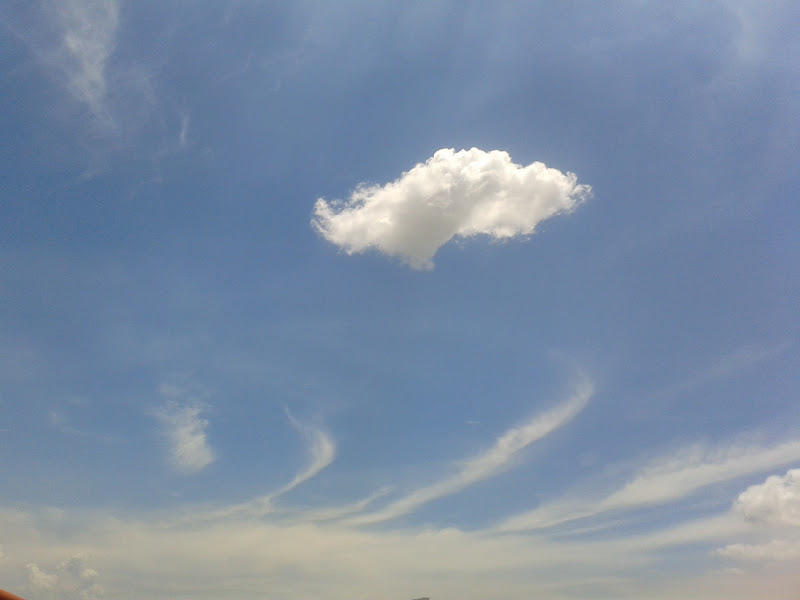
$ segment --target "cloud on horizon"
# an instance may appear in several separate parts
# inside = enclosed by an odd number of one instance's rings
[[[570,212],[591,195],[591,186],[578,184],[576,174],[558,171],[538,161],[524,167],[514,163],[507,152],[499,150],[487,152],[476,148],[458,151],[445,148],[438,151],[424,163],[418,164],[395,180],[384,185],[359,185],[346,201],[329,202],[320,197],[315,203],[312,227],[324,238],[351,255],[374,249],[383,254],[400,259],[414,269],[433,269],[433,258],[439,248],[454,238],[466,238],[483,235],[495,240],[505,240],[531,235],[539,223],[558,214]]]
[[[49,573],[43,570],[35,563],[27,563],[28,579],[32,595],[28,597],[34,599],[41,597],[56,597],[68,600],[100,600],[105,594],[104,589],[97,582],[99,575],[97,571],[87,566],[85,558],[80,554],[75,554],[58,565],[54,573]]]

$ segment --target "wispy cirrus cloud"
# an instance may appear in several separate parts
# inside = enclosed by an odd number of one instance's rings
[[[55,8],[62,35],[61,40],[61,51],[57,55],[56,63],[66,77],[69,91],[79,101],[85,103],[95,118],[106,125],[111,125],[112,121],[106,106],[107,87],[106,78],[106,68],[115,46],[121,8],[116,0],[69,0],[55,4]]]
[[[161,407],[152,411],[152,415],[161,425],[163,434],[168,443],[169,459],[170,465],[177,471],[184,474],[190,474],[199,472],[214,461],[215,455],[207,440],[206,430],[209,424],[207,420],[201,417],[205,410],[202,405],[195,403],[180,403],[175,400],[169,400]]]
[[[748,446],[734,444],[724,447],[711,448],[698,445],[682,449],[670,456],[653,462],[644,468],[631,480],[616,491],[605,497],[594,501],[564,499],[503,520],[498,526],[500,530],[509,531],[533,530],[549,527],[570,521],[599,515],[610,511],[629,510],[673,502],[691,495],[708,486],[764,471],[800,460],[800,440],[791,440],[770,447]]]
[[[571,421],[587,404],[594,392],[593,384],[587,378],[580,380],[570,398],[550,411],[537,415],[521,425],[511,428],[496,440],[492,447],[463,463],[460,469],[454,474],[434,484],[418,489],[375,512],[354,517],[347,522],[354,525],[376,523],[393,519],[412,512],[428,502],[460,492],[471,485],[497,475],[510,467],[513,461],[521,451]]]
[[[740,476],[761,472],[800,459],[800,441],[792,440],[770,447],[746,446],[736,445],[720,448],[693,447],[679,452],[675,457],[648,467],[636,478],[602,502],[603,509],[658,504],[679,499],[709,485],[730,480]]]
[[[495,240],[504,240],[531,235],[539,223],[557,214],[570,212],[591,194],[591,187],[577,184],[577,177],[571,173],[566,174],[536,161],[525,167],[514,163],[507,152],[499,150],[487,152],[474,148],[468,150],[440,149],[427,162],[418,164],[395,180],[384,185],[359,185],[346,202],[329,202],[320,197],[315,204],[312,225],[320,235],[351,255],[373,249],[388,256],[397,257],[417,270],[433,268],[432,259],[440,247],[455,237],[466,238],[483,235]]]
[[[333,462],[336,452],[336,446],[329,434],[322,429],[306,425],[298,421],[287,411],[287,415],[291,423],[301,434],[305,440],[310,459],[308,465],[302,470],[287,484],[272,494],[273,498],[286,493],[312,478]]]
[[[234,504],[221,509],[208,512],[200,516],[204,520],[209,520],[233,518],[249,518],[263,516],[273,512],[273,500],[289,492],[314,477],[333,462],[336,452],[336,447],[335,443],[329,434],[321,428],[311,426],[300,422],[287,411],[287,415],[291,423],[301,434],[306,442],[306,446],[309,457],[308,464],[303,468],[287,483],[276,490],[242,503]]]

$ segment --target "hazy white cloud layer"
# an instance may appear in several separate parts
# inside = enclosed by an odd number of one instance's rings
[[[740,494],[734,507],[736,511],[743,515],[746,519],[771,524],[800,527],[800,469],[791,469],[783,476],[769,476],[764,483],[752,486]]]
[[[201,417],[203,410],[201,406],[194,404],[181,404],[171,399],[162,407],[152,413],[161,425],[169,446],[169,462],[175,470],[187,474],[198,472],[213,462],[214,458],[214,453],[208,443],[206,433],[208,421]]]
[[[440,247],[455,237],[466,238],[481,235],[498,240],[530,235],[539,223],[557,214],[569,212],[590,195],[591,187],[577,184],[577,177],[571,173],[563,173],[538,161],[524,167],[514,163],[507,152],[496,150],[488,152],[474,148],[467,150],[441,149],[424,163],[418,164],[395,180],[384,185],[359,185],[346,202],[317,199],[312,225],[327,240],[350,254],[360,253],[371,249],[401,259],[415,269],[433,268],[432,259]]]

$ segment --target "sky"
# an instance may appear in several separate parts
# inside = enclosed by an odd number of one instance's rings
[[[528,600],[651,599],[795,600],[800,589],[800,207],[800,5],[789,2],[323,2],[57,0],[0,3],[0,586],[29,600],[336,599]]]

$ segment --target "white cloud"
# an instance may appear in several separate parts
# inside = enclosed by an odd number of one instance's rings
[[[740,494],[734,506],[734,510],[749,520],[771,524],[795,526],[800,528],[800,469],[791,469],[783,476],[769,476],[764,483],[752,486]]]
[[[455,237],[465,238],[482,235],[498,240],[530,235],[540,222],[557,214],[569,212],[590,195],[591,187],[578,184],[575,174],[560,172],[537,161],[527,166],[515,165],[507,152],[496,150],[488,152],[474,148],[467,150],[441,149],[423,164],[418,164],[395,181],[382,185],[359,185],[346,202],[328,202],[321,197],[315,204],[313,226],[325,239],[352,254],[374,249],[389,256],[397,257],[416,269],[432,268],[434,255],[440,247]]]
[[[293,425],[303,436],[306,441],[310,459],[309,464],[300,472],[284,487],[272,494],[273,498],[288,492],[316,475],[333,462],[336,451],[336,446],[328,434],[324,430],[305,425],[297,421],[287,412],[288,417]]]
[[[800,459],[800,441],[790,441],[770,448],[734,446],[717,450],[700,447],[691,448],[680,453],[675,457],[647,468],[642,474],[628,484],[622,489],[603,501],[603,507],[610,508],[656,504],[679,499],[703,487],[745,475],[765,470]]]
[[[790,441],[771,447],[762,447],[734,445],[724,448],[713,449],[697,446],[685,449],[666,459],[660,460],[643,469],[634,479],[615,492],[601,500],[593,502],[561,500],[509,518],[500,523],[499,528],[506,531],[530,530],[548,527],[569,521],[598,515],[611,510],[629,510],[676,501],[686,497],[705,487],[800,460],[800,441]]]
[[[86,566],[86,561],[82,555],[77,554],[58,564],[55,573],[48,573],[44,571],[34,562],[27,565],[29,583],[32,591],[32,600],[44,594],[48,598],[54,595],[60,598],[71,600],[98,600],[104,596],[104,590],[97,582],[99,575],[97,571]]]
[[[741,560],[758,561],[800,561],[800,541],[796,540],[773,540],[763,544],[731,544],[717,550],[717,554],[724,557]]]
[[[365,593],[374,598],[418,597],[423,593],[432,597],[484,598],[489,597],[522,598],[562,582],[570,581],[588,565],[609,567],[619,564],[620,556],[597,552],[596,546],[576,544],[564,546],[521,536],[490,536],[451,528],[438,530],[369,531],[345,528],[338,524],[278,523],[259,516],[230,521],[196,521],[186,526],[165,526],[163,513],[139,514],[134,518],[112,517],[99,511],[82,517],[70,511],[67,520],[79,519],[82,525],[65,534],[62,527],[45,526],[28,517],[22,524],[24,552],[37,555],[38,564],[53,562],[52,555],[63,556],[67,548],[92,556],[109,596],[152,598],[213,598],[221,596],[233,600],[244,600],[265,595],[302,600],[317,598],[351,598]],[[76,578],[61,577],[51,581],[56,590]],[[52,600],[62,595],[42,593],[27,600]],[[638,556],[631,557],[632,564],[642,566]]]
[[[58,576],[54,574],[49,574],[43,571],[34,563],[31,563],[27,565],[30,586],[35,590],[54,590],[58,582]]]
[[[419,489],[375,512],[355,517],[348,522],[352,524],[375,523],[393,519],[411,512],[424,504],[436,499],[454,494],[477,482],[493,477],[508,468],[516,456],[527,447],[569,422],[584,408],[594,392],[592,383],[584,378],[578,384],[572,396],[568,401],[545,413],[537,416],[522,425],[512,428],[499,437],[491,448],[464,463],[458,472],[434,484]]]
[[[455,528],[415,530],[411,528],[371,530],[345,528],[339,523],[321,525],[306,522],[283,523],[256,516],[239,520],[194,522],[187,526],[165,526],[163,512],[141,513],[132,518],[95,511],[85,514],[65,512],[64,521],[81,524],[70,529],[25,515],[17,516],[17,548],[42,564],[55,564],[61,557],[79,552],[92,557],[109,597],[225,599],[245,600],[264,595],[301,600],[362,597],[367,589],[371,598],[449,597],[476,600],[483,598],[580,598],[599,594],[610,597],[641,598],[658,596],[646,593],[658,575],[658,545],[625,538],[616,540],[551,540],[538,536],[462,531]],[[704,594],[693,583],[684,594],[661,594],[660,598],[723,598]],[[43,591],[26,597],[30,600],[72,599],[77,596]],[[764,593],[767,589],[762,583],[747,594],[730,595],[725,598],[783,597]],[[672,583],[686,582],[686,573],[668,572]],[[708,538],[708,532],[673,541],[683,543]],[[719,539],[720,526],[713,527],[712,538]],[[86,564],[72,570],[73,574],[86,572]],[[0,524],[5,532],[4,510],[0,509]],[[51,586],[57,588],[65,582],[54,579]],[[697,550],[705,559],[706,549]]]
[[[229,506],[219,510],[210,511],[200,517],[204,520],[210,520],[237,517],[261,517],[273,512],[273,501],[278,497],[284,495],[315,476],[334,461],[336,450],[336,446],[332,439],[324,430],[300,423],[287,412],[287,416],[292,424],[303,436],[306,442],[309,455],[309,462],[306,467],[299,471],[291,481],[274,491],[245,502]]]
[[[75,98],[86,104],[96,117],[103,120],[109,119],[106,113],[106,64],[113,51],[119,22],[119,6],[115,0],[71,0],[57,4],[59,21],[63,32],[60,65],[67,77],[69,90]]]
[[[205,431],[208,425],[208,421],[202,418],[203,409],[200,405],[192,404],[182,405],[173,400],[169,400],[165,405],[152,413],[162,426],[164,435],[169,444],[169,455],[170,463],[177,471],[188,474],[198,472],[213,462],[215,454],[208,444]]]

